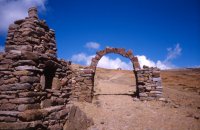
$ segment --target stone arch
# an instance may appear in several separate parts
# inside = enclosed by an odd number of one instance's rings
[[[140,65],[137,57],[134,56],[132,50],[127,51],[123,48],[114,48],[108,47],[103,50],[96,52],[96,56],[92,59],[90,66],[83,68],[79,69],[76,73],[76,74],[73,78],[74,82],[72,84],[76,90],[74,90],[74,95],[72,95],[78,99],[76,100],[83,101],[92,102],[93,97],[94,93],[94,79],[98,62],[103,56],[110,53],[119,54],[125,57],[130,59],[133,65],[133,72],[135,76],[136,86],[136,96],[141,100],[148,100],[157,99],[161,97],[162,97],[162,87],[161,82],[160,71],[158,68],[154,67],[149,67],[145,66],[142,68],[140,68]]]
[[[97,52],[95,57],[93,58],[92,59],[90,67],[92,69],[95,71],[98,63],[101,58],[105,55],[111,53],[119,54],[124,57],[129,58],[133,65],[133,69],[135,70],[139,70],[140,68],[139,61],[138,63],[138,58],[134,56],[132,50],[128,50],[127,52],[124,48],[114,48],[108,47],[105,49]]]
[[[96,68],[99,61],[104,55],[112,53],[121,55],[122,56],[126,58],[130,59],[131,63],[132,61],[133,68],[133,72],[135,76],[136,86],[136,96],[139,97],[138,79],[136,71],[141,69],[140,66],[138,59],[138,58],[133,55],[133,51],[131,50],[126,51],[124,48],[114,48],[108,47],[103,50],[96,52],[96,55],[93,59],[92,57],[90,68],[92,69],[94,74],[93,75],[93,83],[92,92],[94,89],[94,77],[96,72]]]

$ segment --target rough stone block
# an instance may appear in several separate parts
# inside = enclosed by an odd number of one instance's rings
[[[1,91],[6,91],[19,90],[26,90],[27,88],[27,90],[31,89],[31,85],[28,83],[19,84],[21,83],[14,83],[16,84],[2,85],[0,88]]]
[[[24,104],[35,103],[35,99],[33,98],[17,98],[15,99],[10,99],[9,101],[10,103],[19,104]]]
[[[21,76],[20,78],[20,82],[23,83],[39,83],[40,80],[39,77],[33,76]]]
[[[59,90],[61,87],[61,83],[59,79],[55,77],[53,79],[52,85],[52,89]]]
[[[26,110],[36,109],[40,109],[40,104],[20,104],[18,107],[18,111],[22,112]]]

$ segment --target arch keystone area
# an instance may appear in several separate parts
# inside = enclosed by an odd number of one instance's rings
[[[91,69],[96,70],[97,65],[100,59],[105,55],[110,53],[119,54],[124,57],[129,58],[133,65],[134,70],[138,70],[141,69],[138,61],[138,58],[134,56],[132,50],[128,50],[127,52],[124,48],[114,48],[108,47],[103,50],[96,52],[96,56],[93,58],[92,59],[90,67]]]

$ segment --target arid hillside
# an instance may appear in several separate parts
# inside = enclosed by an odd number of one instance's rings
[[[88,129],[91,130],[173,130],[199,130],[200,128],[200,73],[200,69],[190,69],[174,70],[162,71],[161,75],[163,83],[164,100],[163,98],[162,101],[140,101],[133,97],[133,94],[135,90],[135,81],[134,77],[133,72],[124,70],[114,70],[102,69],[98,68],[96,72],[95,79],[95,97],[92,104],[88,103],[77,103],[85,112],[86,114],[94,120],[94,125]]]

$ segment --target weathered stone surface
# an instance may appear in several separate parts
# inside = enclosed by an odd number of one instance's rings
[[[16,117],[6,116],[0,116],[0,122],[16,122],[17,120],[17,118]]]
[[[63,128],[63,130],[87,130],[88,127],[94,124],[92,119],[88,118],[85,113],[81,111],[78,107],[74,106],[72,106],[69,116],[69,120],[67,121],[66,122]]]
[[[18,61],[14,63],[13,62],[13,66],[18,66],[27,65],[31,65],[35,66],[37,64],[32,60],[20,60]]]
[[[1,64],[0,67],[0,71],[9,70],[9,64]]]
[[[59,90],[61,87],[61,83],[59,79],[55,77],[53,79],[52,85],[52,89]]]
[[[153,78],[153,82],[154,81],[158,82],[162,80],[161,79],[160,77],[158,78]]]
[[[15,24],[10,25],[6,39],[5,52],[0,54],[0,129],[5,129],[9,130],[14,129],[57,129],[62,129],[64,123],[67,118],[69,111],[64,105],[70,100],[71,90],[71,82],[69,82],[72,78],[72,70],[70,66],[71,62],[67,62],[63,60],[57,59],[56,54],[57,49],[56,46],[55,35],[55,31],[49,29],[44,20],[38,20],[36,10],[37,9],[33,8],[29,10],[29,16],[22,20],[15,21]],[[62,106],[56,106],[52,107],[52,105],[58,105],[63,104]],[[47,124],[44,127],[44,122]],[[45,128],[48,126],[50,128]],[[46,88],[50,88],[49,90]]]
[[[61,85],[63,86],[67,85],[68,81],[68,77],[67,79],[66,77],[61,80]]]
[[[18,111],[22,112],[26,110],[36,109],[40,109],[40,104],[22,104],[18,106]]]
[[[33,129],[37,127],[42,128],[40,129],[45,129],[45,126],[43,126],[41,121],[35,121],[31,122],[14,122],[12,123],[0,122],[0,128],[3,128],[5,130],[22,130]]]
[[[16,111],[0,111],[0,115],[3,116],[8,116],[17,117],[20,112]]]
[[[19,84],[21,83],[16,83],[14,84],[4,85],[0,86],[0,90],[3,91],[17,90],[25,90],[26,88],[28,91],[31,87],[32,86],[28,83]]]
[[[26,60],[33,60],[37,61],[39,59],[39,55],[37,53],[26,51],[22,51],[22,58]]]
[[[16,70],[21,71],[25,70],[36,71],[42,71],[34,66],[23,65],[25,66],[21,66],[15,67]]]
[[[25,121],[29,121],[40,120],[44,118],[46,115],[47,117],[48,112],[44,110],[35,109],[33,110],[27,110],[23,112],[22,112],[17,116],[21,119],[19,120]]]
[[[0,99],[12,99],[16,97],[15,95],[5,95],[1,94],[0,97]]]
[[[41,96],[45,96],[48,94],[45,92],[38,92],[31,91],[27,92],[22,92],[18,93],[19,97],[34,97]]]
[[[29,76],[21,76],[20,78],[20,82],[23,83],[38,83],[40,81],[39,77]]]
[[[12,84],[17,82],[19,80],[16,78],[9,78],[11,79],[3,80],[0,79],[1,83],[0,81],[0,85],[5,84]]]
[[[12,73],[16,76],[28,76],[33,75],[33,72],[25,70],[20,70],[22,71],[15,71]]]
[[[19,104],[24,104],[35,103],[35,99],[33,98],[17,98],[15,99],[10,99],[9,101],[10,103]]]
[[[139,93],[139,96],[142,97],[146,97],[149,96],[145,93]]]
[[[16,110],[17,106],[16,104],[6,103],[4,103],[0,105],[0,109],[1,111],[4,110],[2,111],[8,110],[8,111],[12,110]],[[0,100],[0,102],[1,102],[1,101]]]
[[[22,51],[20,50],[28,51],[32,51],[32,46],[28,45],[17,45],[19,46],[13,45],[8,45],[10,46],[6,46],[5,50],[7,51],[5,52],[10,52],[12,50],[19,50]]]
[[[53,101],[50,99],[46,99],[42,101],[41,104],[41,108],[45,108],[49,107],[53,105]]]

